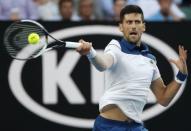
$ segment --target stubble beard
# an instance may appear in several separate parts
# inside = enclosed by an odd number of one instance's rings
[[[141,36],[137,36],[139,37],[134,39],[129,37],[132,37],[130,36],[127,38],[126,39],[127,41],[136,45],[139,45],[141,41]]]

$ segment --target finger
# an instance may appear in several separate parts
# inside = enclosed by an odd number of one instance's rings
[[[181,47],[182,46],[178,45],[178,48],[179,58],[181,54]]]
[[[187,50],[184,51],[185,59],[186,61],[187,59]]]
[[[83,49],[82,47],[83,52],[86,52],[87,48],[87,43],[84,43]]]
[[[88,52],[90,49],[92,45],[90,45],[92,44],[88,42],[84,48],[85,52]]]
[[[182,55],[184,56],[184,46],[181,46]]]
[[[85,50],[83,49],[87,46],[85,45],[89,42],[87,42],[82,39],[80,39],[79,42],[80,43],[82,44],[79,46],[80,47],[76,49],[80,50]]]
[[[183,52],[183,56],[186,61],[187,58],[187,50],[184,50]]]
[[[184,62],[186,60],[185,49],[184,51],[184,46],[181,45],[180,48],[180,55],[179,56],[181,61]]]
[[[182,54],[183,56],[184,54],[184,50],[185,52],[184,46],[181,46]]]
[[[82,48],[81,46],[81,50],[78,52],[83,55],[84,55],[88,53],[90,49],[90,43],[88,42],[84,42]]]
[[[79,43],[83,43],[83,41],[85,40],[81,39],[80,38]]]
[[[79,44],[80,42],[81,44],[77,49],[76,47],[76,51],[80,52],[82,49],[84,45],[84,44],[83,40],[79,40]]]
[[[181,48],[184,50],[184,46],[182,44]]]
[[[182,56],[185,61],[187,60],[187,49],[186,51],[182,45],[182,50],[183,48],[182,52]]]
[[[182,52],[182,47],[183,46],[179,45],[179,57],[182,57],[183,53]]]
[[[82,50],[82,43],[77,49],[76,47],[76,51],[79,52]]]

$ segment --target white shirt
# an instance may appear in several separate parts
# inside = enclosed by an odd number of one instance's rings
[[[136,47],[136,46],[128,43],[123,39],[120,43],[116,40],[112,40],[107,46],[105,49],[104,53],[108,53],[112,55],[114,59],[114,64],[110,68],[105,71],[105,92],[103,96],[100,100],[99,107],[100,111],[101,111],[103,107],[109,104],[114,104],[118,106],[123,112],[125,114],[132,119],[139,123],[142,123],[141,119],[141,115],[144,107],[147,101],[147,98],[149,91],[150,86],[152,81],[157,79],[161,76],[160,75],[156,62],[155,57],[151,54],[149,53],[148,48],[147,46],[141,46],[145,48],[140,52]]]

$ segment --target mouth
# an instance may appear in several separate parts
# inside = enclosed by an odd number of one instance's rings
[[[130,32],[130,36],[135,36],[139,34],[136,32]]]

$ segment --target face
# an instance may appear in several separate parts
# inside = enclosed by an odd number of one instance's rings
[[[123,34],[126,40],[127,40],[132,43],[139,44],[141,40],[141,36],[142,34],[145,30],[145,24],[142,19],[142,15],[138,13],[130,13],[125,15],[123,20],[119,25],[120,30]]]
[[[93,4],[91,0],[82,0],[79,7],[79,11],[81,16],[85,19],[89,19],[91,16],[93,12]]]
[[[71,17],[73,12],[73,6],[71,2],[63,2],[61,6],[60,12],[62,16],[64,19],[68,19],[68,21]]]

